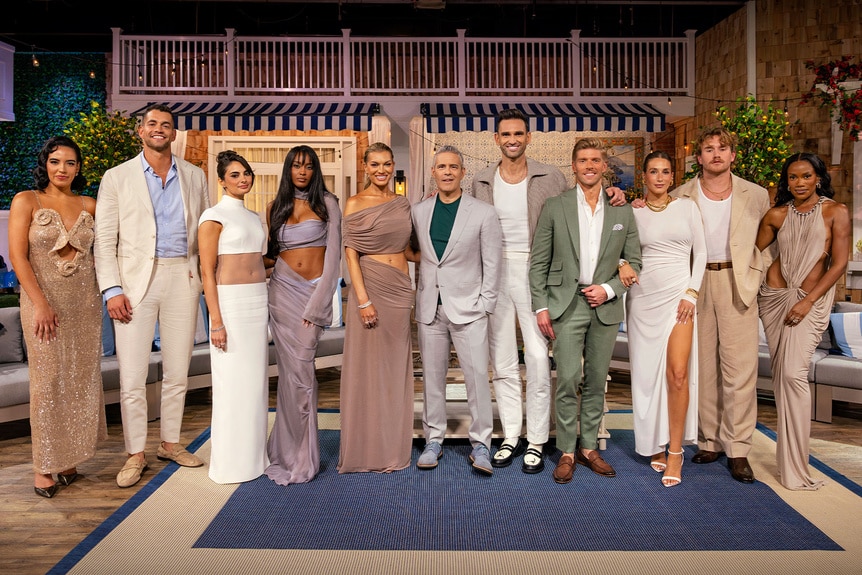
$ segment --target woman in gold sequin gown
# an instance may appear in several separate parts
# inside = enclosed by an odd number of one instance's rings
[[[54,496],[60,484],[69,485],[78,478],[77,466],[94,456],[97,442],[107,436],[100,365],[101,341],[101,300],[96,281],[93,256],[95,199],[75,194],[87,184],[80,172],[82,161],[80,148],[68,137],[50,138],[40,152],[34,172],[37,189],[16,194],[11,205],[8,225],[10,258],[21,287],[21,318],[28,353],[30,388],[30,416],[34,469],[34,486],[36,494],[49,498]]]

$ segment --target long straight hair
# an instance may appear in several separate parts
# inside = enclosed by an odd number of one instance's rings
[[[289,151],[284,161],[280,184],[277,193],[270,210],[270,223],[268,249],[267,257],[274,258],[278,255],[278,234],[280,227],[291,217],[294,207],[295,194],[297,190],[292,181],[291,170],[294,162],[305,163],[309,161],[312,165],[312,175],[306,190],[308,196],[307,200],[312,211],[323,221],[328,221],[329,217],[324,198],[327,193],[319,159],[314,150],[305,144],[293,148]]]

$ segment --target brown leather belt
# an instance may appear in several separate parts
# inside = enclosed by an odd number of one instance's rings
[[[732,268],[732,261],[725,261],[727,262],[722,262],[706,263],[706,270],[715,271],[719,271],[719,270]]]

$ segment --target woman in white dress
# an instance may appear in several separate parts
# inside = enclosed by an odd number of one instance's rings
[[[244,207],[243,200],[254,184],[254,174],[246,159],[230,149],[219,153],[217,159],[218,181],[225,193],[217,205],[206,210],[200,218],[198,236],[202,279],[210,320],[210,341],[212,384],[211,456],[208,476],[216,483],[236,483],[254,479],[262,475],[269,463],[266,448],[268,424],[268,299],[263,255],[266,247],[266,235],[259,216]]]
[[[637,453],[650,457],[650,465],[656,472],[663,472],[662,483],[666,488],[680,484],[683,461],[683,444],[695,444],[697,439],[697,348],[695,324],[695,306],[706,263],[705,239],[700,211],[694,202],[685,198],[673,198],[668,193],[672,183],[673,169],[669,155],[660,151],[649,153],[644,162],[644,178],[646,186],[645,208],[634,210],[642,248],[642,270],[638,278],[627,264],[620,271],[620,278],[631,287],[627,295],[627,328],[630,357],[635,440]]]

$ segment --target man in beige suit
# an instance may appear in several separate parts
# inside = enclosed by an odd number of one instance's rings
[[[204,464],[179,444],[189,365],[202,286],[199,272],[197,238],[198,218],[209,205],[206,177],[201,169],[173,155],[170,147],[176,136],[174,117],[169,107],[153,104],[145,110],[137,130],[143,144],[143,153],[106,172],[101,182],[96,209],[95,263],[98,281],[105,298],[109,315],[113,319],[120,373],[121,405],[125,442],[129,457],[117,477],[119,487],[128,487],[138,482],[147,465],[144,451],[147,437],[147,402],[145,385],[156,320],[159,324],[164,372],[161,403],[161,442],[156,457],[193,468]]]
[[[704,130],[695,144],[696,158],[701,167],[701,175],[675,189],[672,196],[690,198],[698,204],[703,218],[707,241],[707,267],[697,305],[697,318],[699,354],[699,450],[691,461],[695,463],[712,463],[725,452],[733,479],[745,483],[754,483],[754,475],[747,458],[751,447],[757,412],[756,387],[758,355],[758,312],[756,298],[763,274],[763,261],[755,243],[759,222],[769,207],[768,193],[764,188],[731,174],[731,166],[735,158],[736,138],[723,127]]]

